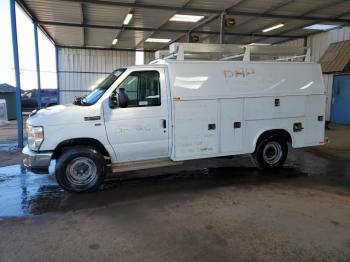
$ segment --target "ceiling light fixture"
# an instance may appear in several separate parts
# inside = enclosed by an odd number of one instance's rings
[[[268,32],[275,30],[284,26],[286,24],[281,23],[281,24],[276,25],[269,28],[267,28],[261,31],[265,33]]]
[[[133,16],[133,14],[132,13],[128,13],[124,20],[123,24],[126,25],[128,25],[130,22]]]
[[[149,38],[145,41],[147,42],[160,43],[167,43],[171,41],[171,39],[155,38]]]
[[[168,20],[171,20],[169,21],[182,22],[190,22],[194,23],[199,21],[203,19],[204,17],[205,16],[193,15],[176,14]]]
[[[324,31],[336,28],[340,26],[341,25],[337,25],[321,24],[315,24],[310,26],[304,27],[304,29],[311,30],[319,30]]]
[[[272,44],[264,43],[252,43],[248,44],[248,46],[269,46]]]
[[[119,39],[115,38],[112,43],[112,45],[116,45],[118,41],[118,40]]]

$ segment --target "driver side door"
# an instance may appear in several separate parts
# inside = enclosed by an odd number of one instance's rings
[[[169,156],[169,138],[168,125],[169,121],[168,110],[167,92],[164,69],[154,69],[150,70],[139,70],[131,71],[127,77],[119,84],[118,88],[127,94],[128,98],[128,105],[124,108],[108,108],[105,113],[105,124],[108,139],[116,154],[118,162],[136,161],[143,160],[162,158]]]

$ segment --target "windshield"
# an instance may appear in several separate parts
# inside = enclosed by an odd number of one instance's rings
[[[127,69],[123,68],[122,69],[118,69],[114,71],[108,76],[90,93],[86,96],[81,98],[77,98],[74,103],[80,105],[91,105],[97,102],[108,89],[123,73]]]

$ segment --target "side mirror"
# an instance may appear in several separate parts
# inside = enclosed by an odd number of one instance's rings
[[[114,94],[112,94],[109,99],[109,107],[113,109],[118,107],[118,99],[116,95]]]
[[[124,88],[119,88],[118,91],[117,96],[118,94],[118,103],[119,107],[124,108],[128,107],[128,103],[129,101],[127,93],[126,93]]]
[[[114,93],[110,96],[109,101],[109,107],[113,109],[118,107],[123,108],[124,108],[128,107],[128,103],[129,101],[128,96],[125,92],[124,88],[121,88],[117,90],[117,93]]]

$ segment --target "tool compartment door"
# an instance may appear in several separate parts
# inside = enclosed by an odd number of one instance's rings
[[[244,128],[243,113],[243,99],[222,99],[220,102],[220,123],[221,121],[220,130],[220,149],[221,153],[227,153],[234,152],[236,153],[242,151],[243,147],[243,132]]]
[[[172,156],[173,159],[178,160],[183,160],[197,158],[202,158],[206,156],[214,155],[218,153],[218,107],[217,100],[190,100],[186,101],[174,101],[174,150]]]

